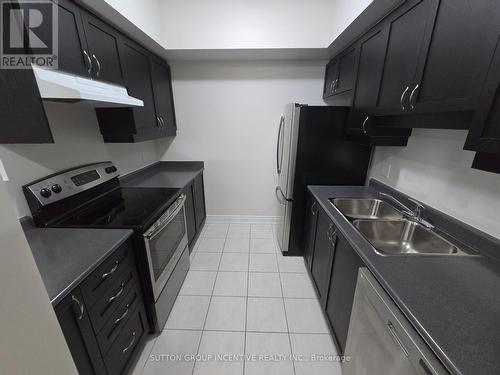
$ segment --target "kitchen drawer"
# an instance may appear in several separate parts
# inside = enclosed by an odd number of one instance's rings
[[[104,360],[108,375],[117,375],[122,373],[140,341],[147,331],[147,320],[144,308],[141,306],[139,309],[135,310],[127,322],[125,327],[121,332],[113,344],[111,348],[105,357]]]
[[[86,304],[89,308],[94,305],[97,301],[112,285],[116,283],[116,280],[125,269],[130,269],[130,264],[133,264],[134,259],[133,246],[130,240],[128,240],[118,249],[112,254],[93,272],[87,277],[81,285],[82,294]]]
[[[127,271],[120,274],[116,279],[114,283],[98,301],[94,305],[89,312],[90,318],[95,332],[98,334],[100,330],[121,304],[130,291],[131,290],[139,287],[140,285],[137,273],[134,268],[132,268],[130,263],[123,264],[128,267]]]
[[[135,289],[131,290],[129,294],[125,297],[119,307],[114,312],[101,330],[97,336],[97,340],[102,353],[106,354],[113,342],[119,335],[122,330],[127,326],[127,322],[130,317],[132,312],[137,309],[137,307],[143,305],[140,289],[137,286]]]

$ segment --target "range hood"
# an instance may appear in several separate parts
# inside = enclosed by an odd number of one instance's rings
[[[142,100],[129,96],[126,88],[116,85],[102,82],[54,70],[49,70],[36,66],[32,66],[42,100],[47,100],[69,102],[92,106],[93,107],[129,107],[136,106],[141,107],[145,105]]]

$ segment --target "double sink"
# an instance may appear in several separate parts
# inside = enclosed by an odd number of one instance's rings
[[[351,221],[354,226],[372,245],[381,255],[466,255],[468,254],[435,232],[431,225],[421,220],[419,216],[408,214],[405,205],[404,213],[385,201],[378,199],[367,199],[338,198],[329,200],[339,211]]]

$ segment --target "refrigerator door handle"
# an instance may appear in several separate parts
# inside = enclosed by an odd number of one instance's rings
[[[286,198],[280,186],[277,186],[275,190],[275,194],[277,199],[280,204],[285,204],[283,203],[294,201],[291,199]],[[279,192],[279,196],[278,194]]]
[[[278,135],[277,141],[276,156],[276,161],[277,175],[281,174],[281,169],[283,154],[283,145],[281,148],[281,156],[280,153],[280,147],[282,132],[285,119],[284,116],[281,116],[280,121]]]

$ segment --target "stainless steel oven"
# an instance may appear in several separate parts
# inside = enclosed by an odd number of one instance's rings
[[[184,203],[186,199],[186,194],[182,194],[176,200],[162,215],[159,219],[144,232],[143,237],[147,256],[152,287],[155,301],[157,301],[188,243]]]

